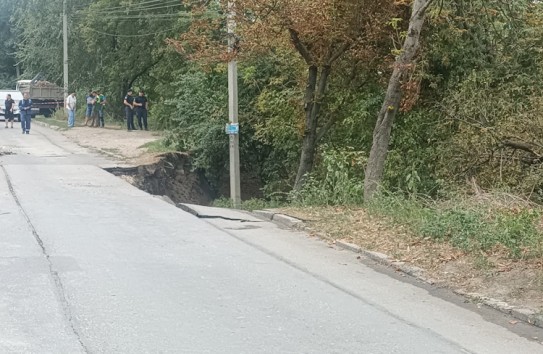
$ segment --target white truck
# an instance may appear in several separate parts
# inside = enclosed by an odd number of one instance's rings
[[[8,90],[0,90],[0,118],[5,121],[5,100],[8,94],[10,94],[12,99],[15,101],[13,108],[14,118],[15,120],[20,121],[19,102],[23,99],[23,95],[20,91]]]

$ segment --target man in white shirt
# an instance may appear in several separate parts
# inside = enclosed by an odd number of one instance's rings
[[[68,127],[71,128],[75,126],[75,118],[76,102],[77,104],[76,97],[76,93],[72,93],[67,97],[66,102],[66,108],[68,112]]]

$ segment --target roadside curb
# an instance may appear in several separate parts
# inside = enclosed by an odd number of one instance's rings
[[[300,219],[270,210],[253,210],[252,214],[265,220],[275,222],[275,223],[285,227],[294,229],[298,230],[302,230],[309,231],[305,223]]]
[[[46,127],[53,130],[59,130],[61,129],[57,126],[48,124],[43,122],[37,121],[32,121],[33,124],[36,124],[41,126]]]
[[[489,307],[511,316],[519,320],[541,328],[543,328],[543,314],[539,313],[535,309],[512,306],[505,302],[476,293],[467,293],[460,289],[452,291],[456,294],[465,297],[473,302]]]
[[[408,275],[420,281],[430,285],[438,285],[435,280],[425,276],[424,269],[399,261],[395,260],[387,255],[377,252],[366,250],[354,244],[341,240],[335,239],[317,232],[308,227],[304,221],[287,215],[275,212],[272,210],[256,210],[252,213],[259,217],[296,230],[306,231],[330,242],[342,249],[355,253],[360,254],[376,262]],[[469,293],[457,288],[454,293],[465,298],[474,303],[488,307],[509,315],[518,320],[528,323],[537,327],[543,328],[543,314],[531,308],[512,306],[505,302],[476,293]]]
[[[180,209],[184,211],[197,217],[200,217],[200,214],[194,209],[187,205],[183,203],[174,203],[175,206]]]

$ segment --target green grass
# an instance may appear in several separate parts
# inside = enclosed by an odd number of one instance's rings
[[[145,144],[139,147],[139,148],[143,148],[147,149],[148,152],[153,153],[160,153],[175,152],[176,150],[167,144],[166,143],[165,139],[159,139]]]
[[[56,126],[57,127],[61,130],[66,130],[68,129],[66,120],[60,120],[52,117],[50,118],[45,118],[41,116],[37,117],[36,117],[32,120],[48,124],[52,126]]]
[[[539,208],[534,207],[518,208],[496,207],[489,204],[474,203],[467,198],[461,198],[441,204],[430,200],[410,198],[393,195],[382,195],[366,206],[369,211],[374,214],[387,217],[397,224],[406,225],[417,235],[441,242],[447,242],[466,251],[478,254],[489,252],[497,248],[505,251],[509,257],[514,259],[543,257],[543,232],[538,227],[543,214]]]

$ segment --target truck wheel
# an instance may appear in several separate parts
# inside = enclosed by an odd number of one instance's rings
[[[42,115],[47,118],[51,117],[51,116],[54,111],[51,109],[47,108],[43,108],[41,109],[40,109],[38,114],[41,115]]]

